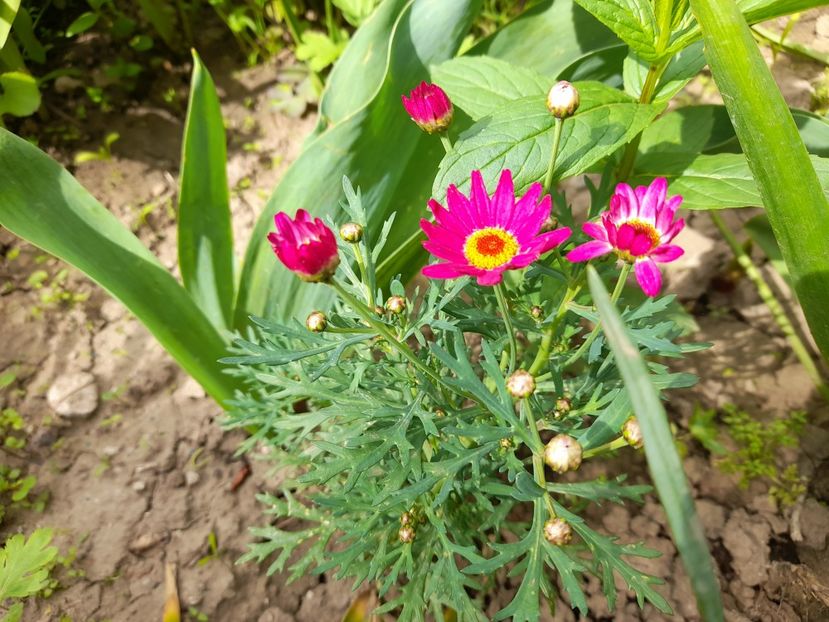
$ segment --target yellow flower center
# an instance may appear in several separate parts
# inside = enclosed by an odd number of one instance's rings
[[[659,233],[652,224],[638,219],[632,219],[622,223],[631,226],[634,230],[636,235],[643,234],[647,236],[651,242],[649,250],[660,244],[661,238]],[[616,255],[624,261],[632,263],[636,261],[637,257],[644,256],[642,255],[635,256],[628,250],[624,250],[616,249]]]
[[[474,266],[481,269],[493,269],[508,263],[518,252],[519,248],[516,239],[510,232],[498,227],[487,227],[473,232],[467,238],[464,245],[464,254],[468,261]]]

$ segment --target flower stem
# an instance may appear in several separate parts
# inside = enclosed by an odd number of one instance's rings
[[[358,265],[366,294],[367,303],[369,308],[373,309],[375,305],[373,289],[368,277],[368,273],[366,263],[360,247],[360,243],[359,242],[352,245],[355,255],[356,261]]]
[[[594,457],[620,449],[629,445],[623,436],[621,436],[616,439],[603,445],[590,449],[584,451],[582,457],[586,459]]]
[[[784,309],[760,272],[728,226],[714,210],[709,212],[713,222],[717,227],[732,250],[738,263],[754,286],[763,301],[769,309],[773,318],[780,328],[788,341],[792,350],[824,399],[829,400],[829,388],[825,383],[806,346],[798,335]]]
[[[453,150],[453,146],[447,132],[444,131],[439,134],[440,139],[446,153],[448,154]]]
[[[601,328],[601,322],[599,321],[585,340],[574,354],[570,356],[563,366],[564,368],[568,367],[577,361],[589,348],[595,340]],[[622,267],[616,284],[611,296],[611,300],[614,305],[618,301],[625,284],[631,268],[631,264],[625,262]]]
[[[641,131],[626,147],[616,175],[617,181],[622,182],[627,180],[631,175],[642,136]],[[639,99],[639,104],[650,104],[653,99],[658,82],[667,64],[666,62],[659,64],[652,64],[649,69]]]
[[[332,279],[329,284],[336,290],[340,297],[352,307],[365,322],[386,339],[386,341],[415,367],[439,385],[441,384],[441,379],[435,372],[418,359],[408,346],[400,341],[388,327],[373,316],[373,312],[349,292],[337,281]]]
[[[532,452],[532,457],[534,477],[536,482],[541,488],[545,490],[545,500],[548,511],[551,518],[556,516],[549,493],[546,490],[546,482],[543,458],[544,446],[539,434],[536,421],[534,417],[529,399],[524,399],[523,402],[524,411],[531,434],[532,441],[535,446],[531,448]]]
[[[563,123],[562,119],[556,117],[554,127],[554,137],[550,160],[543,183],[543,194],[549,193],[552,183],[554,171],[559,149]]]
[[[503,317],[504,325],[508,335],[510,352],[508,372],[511,373],[515,369],[517,357],[517,342],[514,329],[509,311],[505,293],[505,287],[503,283],[499,283],[494,289],[500,310]]]
[[[554,335],[566,314],[567,310],[567,305],[573,300],[583,286],[579,285],[569,285],[564,297],[561,302],[557,311],[556,316],[551,324],[544,332],[540,346],[536,356],[528,371],[534,376],[540,371],[544,364],[548,361]]]

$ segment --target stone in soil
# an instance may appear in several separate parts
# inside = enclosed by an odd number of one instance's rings
[[[743,509],[734,510],[725,526],[723,534],[723,544],[732,557],[732,566],[738,578],[745,586],[752,587],[759,585],[767,580],[770,550],[768,542],[771,536],[771,529],[767,523],[759,517],[751,516]]]
[[[66,417],[85,417],[93,413],[97,409],[99,397],[94,375],[86,372],[77,372],[63,375],[57,378],[50,387],[47,393],[47,400],[51,408],[59,415]]]

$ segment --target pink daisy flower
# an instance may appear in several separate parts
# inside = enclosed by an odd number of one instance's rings
[[[423,82],[411,91],[408,98],[404,95],[401,96],[403,106],[412,119],[420,128],[430,134],[446,130],[452,121],[454,111],[452,103],[444,91],[439,86]]]
[[[685,224],[683,219],[674,220],[676,212],[682,202],[681,194],[667,199],[667,181],[663,178],[657,178],[648,186],[639,186],[635,190],[625,183],[618,184],[609,204],[609,210],[602,214],[600,222],[586,222],[582,228],[585,233],[594,239],[573,249],[566,257],[572,262],[583,262],[613,252],[622,260],[633,264],[637,280],[645,294],[652,297],[658,294],[662,285],[662,276],[656,264],[672,262],[684,254],[683,248],[670,243],[683,228]]]
[[[448,210],[432,199],[428,204],[435,218],[434,224],[424,219],[419,224],[429,239],[423,243],[424,248],[444,262],[426,266],[423,270],[424,276],[440,279],[475,276],[479,285],[495,285],[501,282],[504,271],[527,267],[545,253],[565,241],[571,233],[569,228],[561,228],[539,235],[540,229],[551,212],[551,200],[549,194],[542,197],[542,184],[534,183],[521,198],[516,200],[511,172],[504,169],[494,195],[488,196],[480,171],[471,173],[471,192],[468,198],[451,184],[447,191]]]
[[[334,273],[340,261],[338,253],[336,238],[330,228],[319,218],[312,219],[305,209],[298,209],[294,221],[284,212],[279,212],[274,218],[276,230],[267,236],[278,259],[302,280],[313,282],[327,281]]]

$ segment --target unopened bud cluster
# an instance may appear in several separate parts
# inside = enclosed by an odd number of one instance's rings
[[[565,545],[571,542],[572,538],[572,530],[569,524],[564,520],[560,518],[552,518],[545,522],[543,529],[545,539],[552,544],[558,546]]]
[[[550,90],[547,97],[547,106],[552,115],[559,119],[563,119],[572,116],[578,108],[580,104],[580,99],[578,91],[572,84],[566,81],[560,81],[553,86]]]
[[[551,439],[545,447],[544,454],[544,461],[554,472],[561,473],[578,469],[582,461],[582,447],[576,439],[566,434],[559,434]]]
[[[637,449],[643,447],[644,441],[640,426],[637,419],[634,417],[630,417],[625,423],[622,428],[622,436],[629,445]]]
[[[323,332],[327,326],[327,319],[324,313],[318,311],[314,311],[307,316],[306,323],[306,328],[312,332]]]
[[[386,302],[385,307],[389,312],[395,315],[399,315],[403,313],[406,309],[406,299],[400,296],[390,296]]]
[[[361,241],[363,234],[363,228],[359,223],[350,222],[342,225],[339,231],[340,236],[344,241],[355,244]]]

